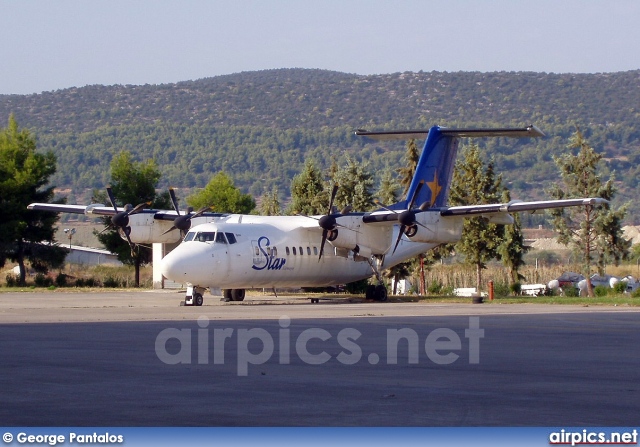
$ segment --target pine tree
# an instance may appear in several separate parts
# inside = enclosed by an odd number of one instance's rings
[[[316,215],[325,214],[327,205],[321,200],[321,196],[324,190],[324,183],[321,171],[319,171],[312,160],[307,160],[302,172],[294,177],[291,184],[291,203],[288,208],[286,214],[291,215],[299,214],[306,215]]]
[[[27,205],[33,202],[49,202],[53,197],[53,186],[45,187],[56,170],[56,159],[51,151],[44,154],[36,153],[36,140],[27,129],[19,129],[15,117],[11,115],[6,129],[0,129],[0,211],[0,266],[4,266],[7,259],[17,262],[20,270],[18,283],[24,286],[26,278],[25,262],[29,261],[33,269],[44,274],[51,268],[62,267],[67,251],[63,248],[54,245],[55,223],[58,219],[57,213],[28,210]]]
[[[274,186],[272,190],[265,192],[261,198],[260,211],[260,215],[271,216],[281,215],[281,211],[280,202],[278,196],[278,189]]]
[[[380,202],[386,205],[395,204],[398,200],[398,192],[399,186],[397,182],[393,179],[393,175],[391,170],[388,168],[384,170],[382,176],[380,186],[376,194],[377,197]]]
[[[407,143],[407,149],[404,157],[406,164],[402,167],[397,169],[397,171],[400,176],[400,184],[403,189],[403,196],[406,196],[413,178],[420,156],[420,154],[415,139],[410,139]]]
[[[525,265],[524,259],[524,255],[528,249],[524,244],[524,237],[521,228],[520,217],[518,213],[513,214],[514,221],[513,225],[505,225],[504,230],[504,239],[501,245],[499,246],[498,251],[503,263],[508,269],[513,287],[524,277],[519,273],[519,269]],[[505,189],[503,192],[502,202],[509,202],[511,199],[509,191]]]
[[[631,242],[623,238],[622,221],[626,213],[627,204],[615,210],[609,205],[588,205],[584,206],[550,210],[550,214],[553,218],[553,224],[559,234],[558,241],[569,246],[582,259],[584,272],[587,282],[587,294],[593,297],[593,288],[589,279],[593,262],[597,265],[599,273],[604,274],[605,265],[612,262],[616,265],[628,255]],[[597,170],[603,155],[598,153],[589,145],[581,131],[577,129],[570,139],[569,149],[580,149],[576,155],[567,154],[554,158],[563,182],[562,186],[555,184],[548,192],[557,199],[588,197],[600,197],[610,201],[616,193],[613,174],[604,184]]]
[[[339,208],[350,206],[355,210],[360,211],[370,211],[373,205],[373,195],[372,191],[373,185],[373,176],[367,169],[367,163],[361,163],[347,155],[346,160],[346,164],[335,173],[334,181],[339,187],[334,204]]]
[[[450,194],[450,205],[467,205],[499,203],[503,189],[501,176],[495,176],[493,161],[489,162],[486,167],[480,157],[478,145],[473,144],[463,149],[462,156],[456,163]],[[486,268],[487,262],[498,256],[498,248],[503,240],[504,226],[490,223],[483,217],[465,218],[461,239],[455,246],[455,251],[463,255],[466,263],[476,267],[476,273],[477,289],[480,290],[482,285],[482,270]]]

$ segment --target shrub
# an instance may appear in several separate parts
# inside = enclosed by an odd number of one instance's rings
[[[53,283],[52,279],[46,276],[42,273],[37,273],[34,279],[34,282],[37,287],[48,287],[52,285]]]
[[[111,276],[106,277],[103,284],[104,287],[112,288],[116,288],[120,286],[120,282],[115,278]]]
[[[12,274],[7,274],[6,277],[6,286],[9,287],[16,287],[18,284],[18,278],[16,275]]]
[[[503,283],[494,283],[494,292],[495,296],[500,297],[505,297],[509,296],[510,290],[509,286],[507,284]]]
[[[571,286],[566,286],[562,289],[564,297],[579,297],[580,293],[579,289],[577,287]]]
[[[56,277],[55,282],[56,286],[60,287],[64,287],[67,286],[67,275],[63,274],[64,273],[59,273]]]
[[[438,281],[433,281],[427,288],[427,292],[432,295],[439,294],[442,292],[442,284]]]
[[[599,285],[594,288],[594,292],[595,296],[599,297],[603,297],[608,295],[610,288],[606,286],[603,285]]]
[[[447,286],[445,287],[443,286],[440,291],[442,295],[448,296],[452,296],[454,293],[454,287],[452,286]]]
[[[626,292],[627,288],[627,282],[623,281],[620,281],[614,285],[613,290],[616,294],[622,294]]]

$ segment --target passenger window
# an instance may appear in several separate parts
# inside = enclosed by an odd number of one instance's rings
[[[294,247],[292,248],[293,252],[293,255],[296,255],[296,247]]]
[[[229,244],[235,244],[237,241],[234,234],[232,233],[225,233],[227,239]]]
[[[307,247],[307,255],[311,255],[311,251],[310,247]]]
[[[217,234],[216,232],[216,237],[215,242],[218,243],[226,244],[226,240],[224,236],[224,233],[220,232],[218,232]]]
[[[299,247],[299,251],[300,255],[303,255],[304,254],[303,249],[302,247]]]
[[[272,252],[273,256],[276,257],[277,257],[277,248],[275,247],[273,247]]]
[[[314,246],[313,249],[314,255],[318,255],[318,252],[317,247]]]
[[[257,247],[255,247],[255,255],[258,256],[260,255],[259,250],[259,248]]]
[[[286,250],[286,255],[289,256],[290,254],[290,250],[288,246],[287,246],[285,250]]]

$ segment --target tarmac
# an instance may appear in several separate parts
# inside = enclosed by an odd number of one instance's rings
[[[394,301],[378,303],[332,298],[313,305],[304,297],[249,296],[243,303],[226,303],[207,295],[203,307],[181,307],[182,293],[164,291],[0,293],[0,426],[555,426],[634,426],[640,413],[639,309],[626,307],[513,304],[433,304]]]

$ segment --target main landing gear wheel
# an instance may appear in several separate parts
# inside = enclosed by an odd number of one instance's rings
[[[374,298],[375,300],[381,302],[386,302],[388,297],[386,287],[383,285],[377,285],[376,287],[375,285]]]
[[[193,298],[194,304],[197,306],[202,306],[203,304],[203,298],[202,294],[198,293],[194,293]]]
[[[383,285],[369,285],[366,289],[365,296],[367,300],[373,300],[381,302],[387,301],[388,296],[386,287]]]
[[[245,289],[232,289],[231,292],[231,299],[234,301],[243,301],[245,298]]]

